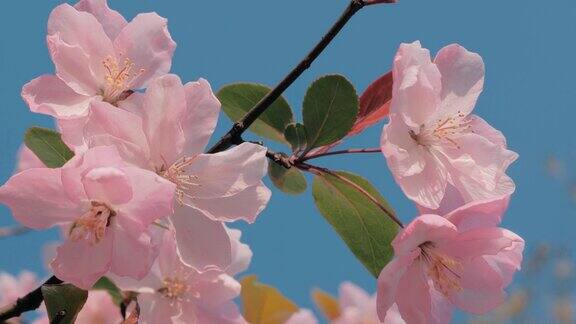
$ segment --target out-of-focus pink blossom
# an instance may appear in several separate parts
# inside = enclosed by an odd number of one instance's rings
[[[419,216],[400,232],[393,242],[395,257],[382,271],[378,279],[378,288],[377,303],[379,316],[382,320],[390,308],[395,302],[403,319],[410,323],[446,323],[450,320],[453,306],[475,314],[486,313],[501,304],[505,297],[504,289],[512,280],[513,274],[520,269],[524,244],[523,239],[508,230],[496,227],[500,222],[504,206],[500,200],[468,204],[443,217],[431,214]]]
[[[154,221],[171,214],[175,185],[152,172],[124,164],[114,147],[103,146],[91,149],[82,155],[77,155],[62,168],[56,169],[42,168],[28,169],[11,177],[6,184],[0,187],[0,201],[11,209],[15,218],[24,225],[37,230],[57,226],[68,226],[68,237],[62,245],[58,247],[56,257],[50,265],[56,277],[88,290],[104,274],[109,271],[121,276],[141,278],[147,274],[156,256],[155,245],[149,233],[149,227]]]
[[[246,323],[233,301],[240,293],[241,286],[230,274],[215,270],[200,272],[182,262],[178,255],[174,238],[172,231],[164,231],[162,244],[158,258],[151,271],[143,280],[137,282],[123,278],[115,278],[116,282],[121,289],[139,292],[138,299],[140,310],[139,323],[207,323],[242,324]]]
[[[390,324],[403,324],[405,323],[399,313],[395,303],[386,313],[385,319],[382,322],[378,317],[376,305],[376,295],[371,296],[359,287],[349,282],[346,282],[341,284],[339,291],[339,296],[340,316],[331,322],[334,324],[377,324],[381,323]]]
[[[443,48],[432,62],[428,50],[422,48],[419,42],[402,44],[394,60],[393,74],[394,82],[389,124],[384,127],[381,142],[382,151],[396,180],[406,195],[418,204],[429,209],[439,209],[448,189],[460,195],[449,199],[459,199],[465,203],[496,198],[510,195],[515,189],[514,183],[505,173],[508,166],[517,158],[517,153],[507,150],[504,136],[479,117],[471,114],[483,87],[484,77],[484,65],[480,56],[454,44]]]
[[[155,77],[165,74],[170,70],[172,56],[176,46],[167,29],[167,20],[154,13],[139,14],[129,23],[117,12],[108,7],[106,0],[82,0],[74,6],[63,4],[53,10],[48,20],[48,34],[47,39],[49,51],[56,68],[56,75],[42,75],[23,86],[22,95],[32,111],[50,115],[61,120],[68,120],[86,116],[90,102],[94,100],[107,102],[116,105],[131,94],[133,90],[143,88]]]
[[[300,309],[300,310],[292,315],[285,323],[286,324],[318,324],[318,321],[314,314],[309,310],[307,309]]]
[[[140,167],[153,171],[177,185],[175,213],[172,217],[180,252],[185,262],[201,271],[212,268],[226,269],[231,263],[231,244],[223,222],[242,220],[252,223],[267,204],[271,194],[269,189],[263,184],[262,179],[267,171],[266,148],[255,144],[244,143],[226,151],[214,154],[204,154],[203,151],[216,125],[220,106],[207,81],[202,79],[183,85],[177,76],[168,74],[152,81],[144,94],[134,94],[120,105],[123,109],[117,109],[104,102],[92,102],[83,136],[88,146],[115,145],[125,160]]]
[[[0,272],[0,308],[14,302],[19,298],[27,294],[37,288],[39,284],[36,276],[34,273],[27,271],[22,271],[18,276],[14,276],[8,273],[4,272]]]

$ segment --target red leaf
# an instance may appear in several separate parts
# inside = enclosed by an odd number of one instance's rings
[[[392,87],[393,83],[392,72],[388,72],[370,85],[360,97],[360,110],[356,121],[352,129],[348,135],[354,135],[358,134],[368,127],[373,125],[389,115],[390,103],[392,96]]]

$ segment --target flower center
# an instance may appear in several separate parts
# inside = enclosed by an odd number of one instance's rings
[[[184,280],[177,277],[172,278],[170,277],[165,277],[163,280],[163,287],[157,290],[161,295],[169,299],[174,300],[182,300],[185,293],[189,292],[189,285]]]
[[[421,125],[420,130],[418,134],[412,130],[409,131],[410,137],[420,144],[429,147],[435,144],[439,144],[445,141],[459,149],[460,149],[460,145],[457,142],[457,137],[468,132],[473,132],[470,119],[460,111],[455,115],[437,119],[429,125]]]
[[[461,278],[459,274],[463,268],[461,262],[450,257],[440,253],[434,248],[434,244],[430,242],[425,242],[420,247],[422,251],[421,256],[428,268],[427,274],[432,280],[439,291],[446,296],[454,292],[458,292],[462,290],[460,283]]]
[[[104,237],[106,228],[109,224],[109,219],[117,214],[107,206],[105,204],[93,201],[89,210],[75,221],[69,231],[69,236],[72,241],[86,240],[93,245],[99,243],[102,239]]]
[[[188,171],[186,170],[194,161],[194,157],[185,157],[180,160],[170,166],[171,167],[166,168],[166,164],[161,167],[157,173],[161,176],[170,181],[176,184],[176,199],[180,206],[184,206],[184,197],[191,197],[189,193],[194,187],[201,186],[198,182],[198,176],[194,175],[190,175],[186,173]]]
[[[142,68],[136,73],[133,72],[135,65],[129,58],[124,58],[121,66],[116,59],[110,56],[108,56],[102,63],[106,71],[105,81],[105,85],[102,91],[103,100],[114,105],[119,101],[126,99],[129,95],[133,93],[131,89],[132,82],[146,71]]]

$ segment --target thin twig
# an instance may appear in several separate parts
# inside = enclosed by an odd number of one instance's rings
[[[365,0],[352,0],[341,16],[313,49],[279,84],[264,97],[243,117],[235,123],[231,129],[213,146],[208,151],[208,153],[214,153],[222,151],[230,147],[233,143],[266,109],[270,107],[273,102],[280,97],[283,92],[305,71],[308,69],[315,60],[324,50],[352,17],[370,1]]]
[[[33,230],[29,228],[24,226],[11,226],[13,227],[8,227],[0,228],[0,238],[3,238],[15,236],[27,233]]]
[[[35,310],[39,307],[43,300],[43,294],[42,296],[41,286],[24,296],[16,300],[17,301],[0,309],[0,323],[4,323],[4,322],[11,318],[18,317],[23,313],[29,311]],[[54,276],[51,276],[43,285],[57,284],[61,284],[63,282]]]
[[[379,153],[381,152],[381,148],[366,148],[364,149],[350,149],[335,151],[327,152],[323,153],[313,154],[306,156],[298,160],[300,162],[305,162],[305,161],[314,159],[327,156],[345,154],[349,154],[370,153]]]
[[[382,210],[388,217],[402,228],[404,227],[403,223],[398,219],[394,213],[390,211],[379,201],[371,194],[363,188],[354,182],[329,169],[304,163],[299,164],[303,170],[312,171],[328,174],[344,182],[362,194],[375,204],[378,208]]]

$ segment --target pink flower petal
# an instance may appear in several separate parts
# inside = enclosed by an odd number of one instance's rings
[[[127,175],[118,168],[110,167],[101,167],[92,169],[82,177],[82,181],[87,197],[91,200],[113,205],[124,204],[132,199],[132,188]]]
[[[120,226],[114,225],[115,236],[111,267],[111,271],[117,275],[121,276],[125,276],[137,279],[142,279],[148,274],[153,263],[157,256],[158,251],[153,244],[152,239],[149,234],[145,232],[141,233],[134,233]]]
[[[88,290],[92,287],[97,280],[107,272],[110,267],[112,254],[112,250],[114,245],[114,238],[113,231],[107,230],[105,236],[100,242],[93,244],[86,240],[72,241],[67,239],[57,250],[57,255],[51,264],[52,270],[57,277],[62,280],[71,283],[80,288]]]
[[[500,224],[504,213],[507,210],[510,197],[505,195],[504,197],[487,201],[474,202],[464,205],[448,214],[444,217],[457,226],[459,231],[462,232],[478,228],[495,227]]]
[[[402,44],[399,49],[394,61],[393,78],[395,81],[393,85],[394,95],[392,99],[391,108],[391,113],[398,113],[409,126],[416,127],[426,122],[429,116],[436,112],[440,106],[441,76],[437,68],[430,60],[430,55],[428,50],[422,48],[419,42],[415,42],[411,44]]]
[[[84,53],[85,57],[81,57],[74,58],[72,53],[63,57],[63,60],[74,60],[77,69],[81,68],[85,71],[92,71],[95,83],[89,88],[82,88],[85,90],[91,90],[90,94],[96,94],[98,89],[93,86],[104,84],[106,72],[102,62],[109,56],[114,57],[115,55],[113,44],[106,34],[100,22],[90,13],[79,11],[67,4],[62,4],[53,10],[48,20],[48,35],[55,35],[59,39],[61,44],[59,47],[67,47],[77,49],[75,53]],[[71,75],[79,72],[70,69],[66,71]],[[72,88],[81,93],[80,90],[69,84]],[[63,77],[60,72],[59,70],[58,76]],[[57,59],[54,60],[58,67]]]
[[[231,250],[232,259],[230,267],[229,266],[226,272],[230,275],[233,276],[238,274],[247,270],[250,264],[253,254],[249,246],[245,244],[240,241],[242,233],[240,230],[234,229],[226,228],[231,241],[231,245],[232,251]]]
[[[208,217],[216,221],[223,221],[227,222],[239,220],[243,220],[249,223],[254,223],[260,212],[263,211],[271,197],[271,191],[262,183],[249,187],[235,195],[218,198],[204,199],[190,199],[188,204],[202,211]]]
[[[186,96],[187,109],[184,117],[181,122],[186,140],[184,151],[187,156],[191,156],[202,153],[210,138],[217,124],[221,104],[212,91],[209,82],[203,79],[194,82],[190,82],[184,85]]]
[[[175,230],[176,240],[180,257],[184,263],[197,270],[202,272],[212,269],[226,270],[231,264],[232,260],[232,247],[230,239],[225,227],[221,222],[213,221],[204,216],[201,212],[193,208],[181,208],[176,208],[174,215],[170,218]]]
[[[300,309],[300,310],[292,315],[285,323],[286,324],[316,324],[319,322],[318,321],[314,315],[310,310],[306,309]]]
[[[149,142],[151,158],[155,166],[165,165],[169,166],[179,158],[183,149],[185,138],[180,124],[186,109],[186,96],[183,85],[178,77],[170,74],[158,78],[153,80],[146,91],[142,108],[142,113],[144,129]]]
[[[79,11],[88,12],[94,16],[102,26],[107,35],[111,39],[115,39],[119,33],[127,24],[127,22],[121,14],[116,11],[109,8],[106,0],[81,0],[73,6]]]
[[[397,255],[402,255],[412,253],[412,251],[419,250],[419,246],[424,243],[429,242],[435,243],[438,241],[442,241],[453,238],[457,235],[457,228],[449,221],[443,217],[431,214],[426,214],[418,217],[405,227],[396,237],[393,241],[392,244]]]
[[[118,35],[114,42],[114,46],[117,53],[123,53],[123,56],[128,58],[133,62],[136,69],[143,69],[143,72],[132,82],[131,87],[134,89],[145,88],[149,81],[156,77],[163,75],[169,72],[173,53],[176,47],[175,43],[171,38],[167,28],[167,20],[159,16],[155,13],[144,13],[136,16]]]
[[[43,75],[31,81],[24,86],[22,90],[22,96],[24,100],[29,106],[32,112],[46,114],[58,118],[73,118],[86,115],[92,97],[87,96],[77,93],[58,77],[50,75]]]
[[[157,220],[168,216],[172,213],[175,188],[174,184],[160,177],[154,173],[140,168],[132,167],[126,167],[121,170],[128,176],[133,193],[132,198],[129,202],[119,207],[123,216],[141,224],[145,228]]]
[[[406,271],[398,283],[398,289],[396,293],[396,302],[403,319],[408,323],[420,323],[424,324],[433,323],[446,323],[446,321],[435,321],[432,312],[432,297],[429,291],[429,285],[427,279],[424,274],[424,270],[420,263],[413,263]]]
[[[266,148],[252,143],[244,143],[231,149],[221,152],[213,154],[202,154],[195,157],[194,163],[189,167],[187,173],[196,176],[199,184],[193,193],[193,198],[217,198],[235,195],[249,187],[259,184],[261,180],[267,172],[267,167]]]
[[[11,210],[15,219],[24,225],[36,229],[42,229],[54,226],[58,224],[67,222],[81,215],[81,211],[77,206],[80,196],[73,200],[68,197],[63,189],[60,169],[38,168],[26,170],[11,177],[0,189],[0,202],[8,206]]]
[[[170,299],[166,298],[159,294],[146,293],[138,294],[138,302],[141,311],[139,318],[139,322],[146,324],[161,323],[175,323],[174,319],[182,314],[180,303],[173,303]]]
[[[362,306],[371,302],[371,297],[362,289],[354,284],[350,282],[345,282],[340,285],[339,290],[339,303],[342,308],[354,307],[358,308]]]
[[[467,51],[465,48],[457,44],[452,44],[441,49],[438,53],[434,61],[442,76],[442,91],[443,111],[448,115],[452,115],[457,114],[459,110],[462,114],[467,115],[471,112],[475,105],[478,97],[483,90],[484,76],[484,64],[482,59],[478,54]]]
[[[385,319],[387,311],[396,301],[396,296],[400,280],[408,269],[419,255],[418,250],[406,255],[397,256],[393,259],[384,267],[379,275],[377,285],[378,285],[377,294],[377,309],[378,315],[381,321]]]
[[[86,197],[85,191],[81,181],[83,175],[92,169],[100,167],[123,167],[125,163],[120,156],[116,148],[109,146],[101,146],[99,147],[92,148],[82,154],[75,155],[71,160],[67,162],[61,170],[61,179],[64,191],[68,195],[69,199],[80,199]]]

